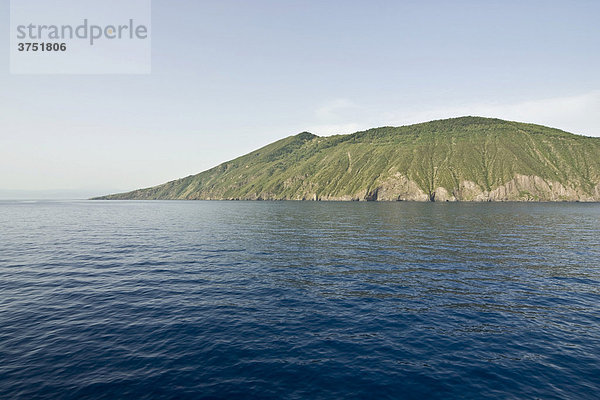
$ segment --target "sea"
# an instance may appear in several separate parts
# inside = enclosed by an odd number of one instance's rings
[[[600,204],[570,203],[446,203],[175,201],[0,201],[0,399],[600,399]]]

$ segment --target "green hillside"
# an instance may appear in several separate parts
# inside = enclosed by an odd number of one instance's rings
[[[360,200],[471,201],[600,201],[600,138],[585,137],[538,125],[475,117],[462,117],[399,127],[383,127],[346,135],[321,137],[305,132],[280,140],[248,154],[198,174],[166,183],[155,187],[101,197],[97,199],[190,199],[309,200]]]

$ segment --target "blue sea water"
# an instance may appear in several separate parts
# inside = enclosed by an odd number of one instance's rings
[[[287,399],[560,398],[593,399],[600,398],[600,204],[463,204],[274,202],[148,202],[57,201],[51,202],[0,202],[0,399],[99,399],[199,399],[283,398]]]

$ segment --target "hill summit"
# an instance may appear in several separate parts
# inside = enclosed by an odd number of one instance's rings
[[[345,135],[322,137],[306,132],[291,136],[203,172],[154,187],[100,197],[96,199],[313,200],[408,201],[600,201],[600,138],[585,137],[538,125],[477,117],[461,117],[398,127],[382,127]]]

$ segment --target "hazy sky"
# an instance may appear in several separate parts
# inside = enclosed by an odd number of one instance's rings
[[[453,116],[478,115],[538,123],[590,136],[600,136],[600,1],[331,1],[226,1],[153,0],[152,16],[152,75],[9,75],[9,30],[0,36],[0,155],[0,190],[69,190],[73,193],[100,194],[149,186],[202,171],[278,139],[306,130],[322,135],[349,133],[365,128],[387,125],[400,125]],[[0,0],[0,27],[9,24],[9,0]]]

